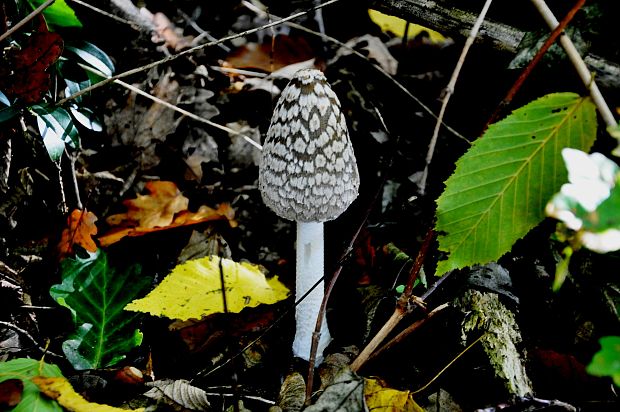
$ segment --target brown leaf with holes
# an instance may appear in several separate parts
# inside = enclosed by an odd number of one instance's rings
[[[98,219],[93,213],[86,210],[74,209],[67,219],[67,227],[62,231],[61,240],[58,245],[59,254],[61,258],[73,254],[75,245],[79,245],[89,252],[95,252],[98,248],[92,237],[97,234],[97,228],[95,223]]]
[[[20,49],[9,49],[4,60],[7,64],[0,67],[0,88],[8,97],[20,99],[27,104],[32,104],[40,101],[49,89],[51,83],[50,76],[46,71],[61,55],[63,48],[63,41],[60,34],[42,31],[33,34],[26,40]]]
[[[196,213],[187,210],[189,200],[183,196],[177,187],[173,182],[159,181],[150,181],[146,185],[149,195],[138,195],[138,198],[124,201],[123,204],[128,208],[128,212],[109,216],[106,220],[110,226],[118,226],[98,238],[101,246],[107,246],[114,243],[127,236],[141,236],[148,233],[215,220],[227,219],[233,228],[237,224],[234,220],[234,211],[230,205],[226,203],[219,205],[217,209],[213,209],[207,206],[201,206]]]

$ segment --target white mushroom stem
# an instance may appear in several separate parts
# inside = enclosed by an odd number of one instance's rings
[[[298,300],[322,278],[324,273],[324,235],[322,222],[297,222],[296,260],[296,300]],[[313,334],[324,294],[324,283],[322,280],[311,293],[296,306],[296,332],[293,347],[293,354],[298,357],[309,360]],[[331,340],[325,319],[323,319],[320,338],[317,350],[317,361],[321,362],[323,351]]]

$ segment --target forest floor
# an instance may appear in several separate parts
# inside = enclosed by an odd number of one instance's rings
[[[617,388],[609,377],[596,377],[585,371],[604,336],[620,335],[618,254],[597,254],[581,248],[572,258],[570,274],[558,291],[551,290],[562,245],[554,237],[556,222],[546,218],[496,263],[434,277],[436,262],[446,257],[438,248],[434,230],[436,202],[457,161],[481,133],[518,73],[507,68],[514,55],[473,44],[448,107],[423,191],[419,184],[436,120],[446,86],[463,47],[463,40],[412,32],[406,41],[383,30],[370,18],[365,2],[343,1],[323,8],[320,19],[312,11],[286,23],[259,30],[262,26],[311,7],[313,2],[274,2],[268,15],[248,1],[188,2],[146,2],[140,15],[100,6],[122,19],[112,19],[78,2],[68,1],[84,27],[60,30],[66,47],[86,40],[108,55],[116,75],[140,67],[135,73],[95,89],[75,100],[101,121],[78,126],[80,147],[67,147],[54,162],[31,110],[2,124],[0,136],[0,360],[29,358],[57,365],[76,391],[89,401],[121,407],[173,410],[298,410],[304,399],[308,363],[293,357],[291,348],[295,326],[293,294],[279,302],[188,319],[144,314],[130,319],[142,333],[139,346],[126,336],[114,337],[130,320],[118,314],[101,342],[108,352],[98,358],[79,344],[89,344],[76,328],[92,303],[75,300],[73,288],[89,289],[81,268],[95,253],[106,284],[95,289],[145,296],[180,264],[212,255],[259,265],[270,280],[275,276],[290,290],[295,291],[295,223],[280,218],[263,203],[258,187],[260,153],[279,94],[299,68],[320,68],[340,101],[355,153],[361,183],[357,200],[337,219],[325,223],[325,281],[339,273],[326,310],[332,340],[317,371],[310,410],[406,410],[451,411],[618,410]],[[586,93],[569,63],[552,60],[536,69],[503,115],[549,92]],[[404,313],[386,338],[390,345],[355,367],[355,374],[344,372],[397,309]],[[50,88],[44,92],[48,103],[68,96],[62,78],[74,76],[69,60],[53,72]],[[620,89],[602,87],[612,107],[620,107]],[[593,150],[609,154],[612,146],[602,130]],[[154,217],[158,224],[119,227],[119,222]],[[14,407],[3,394],[19,390],[0,388],[0,409]],[[480,338],[488,331],[495,331],[498,348]],[[104,313],[108,301],[95,303],[95,313]],[[329,398],[320,396],[339,384],[343,387]],[[143,395],[159,381],[160,394]],[[136,93],[136,87],[161,101]],[[71,275],[76,284],[64,290]],[[404,302],[401,293],[412,286]]]

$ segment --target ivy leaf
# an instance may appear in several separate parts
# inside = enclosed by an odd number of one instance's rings
[[[141,276],[139,266],[133,266],[120,273],[110,266],[105,253],[99,250],[85,258],[67,258],[61,262],[62,283],[51,287],[50,294],[58,303],[71,311],[77,329],[63,344],[63,350],[68,359],[75,368],[80,370],[106,367],[111,366],[123,359],[128,351],[140,345],[142,336],[135,326],[136,315],[124,312],[122,308],[144,290],[150,283],[149,277]]]
[[[199,319],[204,316],[224,311],[223,305],[219,258],[215,256],[211,256],[186,262],[175,267],[172,272],[151,292],[144,298],[133,301],[126,306],[126,310],[143,312],[158,316],[163,316],[173,319],[187,320],[191,318]],[[238,263],[228,259],[222,259],[222,268],[226,290],[227,308],[229,312],[237,313],[246,307],[255,307],[262,303],[267,304],[275,303],[288,297],[289,291],[275,276],[268,280],[257,266],[247,263]]]
[[[82,24],[76,16],[74,11],[67,4],[64,0],[56,0],[52,5],[44,9],[42,13],[47,23],[52,26],[67,27],[82,27]],[[45,2],[45,0],[28,0],[28,1],[34,9]]]
[[[18,358],[4,362],[0,362],[0,382],[12,379],[20,379],[23,383],[23,389],[21,402],[10,411],[13,412],[30,412],[34,411],[43,412],[62,412],[62,408],[54,401],[49,399],[42,395],[37,387],[30,379],[40,375],[47,377],[63,377],[60,369],[55,365],[32,359],[22,358]]]
[[[608,336],[600,338],[601,350],[595,354],[591,362],[587,367],[587,372],[596,376],[611,376],[616,386],[620,387],[620,336]]]
[[[436,274],[440,275],[450,270],[495,261],[508,251],[516,241],[543,220],[545,204],[567,179],[560,151],[567,146],[588,151],[596,136],[596,120],[595,107],[589,98],[583,98],[573,93],[553,93],[545,96],[515,111],[507,118],[490,126],[484,136],[476,141],[464,156],[458,160],[454,174],[446,181],[446,188],[437,201],[437,221],[435,229],[439,234],[439,249],[449,253],[448,259],[438,262]]]

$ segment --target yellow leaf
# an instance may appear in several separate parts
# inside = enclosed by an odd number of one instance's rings
[[[405,34],[406,21],[397,17],[388,15],[375,10],[369,9],[368,12],[372,21],[380,27],[382,31],[392,33],[396,36],[402,38]],[[428,32],[431,40],[434,42],[440,42],[445,40],[445,37],[439,33],[435,31],[416,24],[410,24],[407,34],[409,39],[416,36],[423,31]]]
[[[198,319],[214,313],[223,312],[223,303],[219,262],[219,257],[212,256],[186,262],[174,268],[171,274],[166,277],[160,284],[144,298],[133,301],[126,306],[126,310],[148,313],[158,316],[163,316],[173,319],[186,320],[192,318]],[[228,259],[222,259],[222,267],[225,285],[227,306],[228,311],[237,313],[246,307],[255,307],[261,304],[272,304],[284,299],[288,296],[289,290],[275,277],[267,279],[257,266],[247,263],[238,263]]]
[[[365,378],[364,393],[365,398],[368,409],[374,412],[378,411],[383,412],[425,412],[413,399],[410,391],[400,391],[385,387],[380,381],[375,379]]]
[[[63,377],[51,377],[37,376],[32,378],[32,382],[47,396],[55,400],[66,410],[70,412],[126,412],[130,411],[137,412],[143,412],[145,408],[127,410],[106,405],[89,402],[76,392],[68,381]]]

